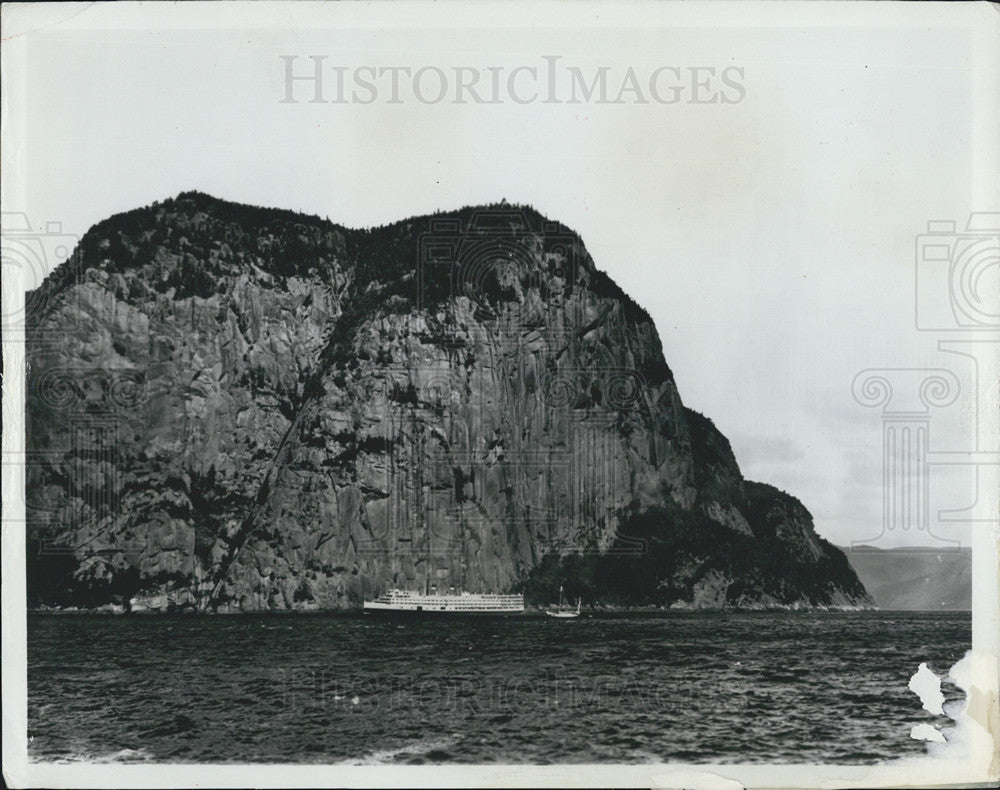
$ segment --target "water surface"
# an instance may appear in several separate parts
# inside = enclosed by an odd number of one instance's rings
[[[376,763],[789,762],[868,763],[925,750],[908,732],[916,723],[947,724],[925,712],[906,684],[921,660],[942,674],[970,647],[971,621],[969,613],[669,613],[557,620],[541,617],[412,621],[322,615],[169,617],[29,616],[28,624],[29,756],[34,760]],[[946,684],[946,696],[961,696]]]

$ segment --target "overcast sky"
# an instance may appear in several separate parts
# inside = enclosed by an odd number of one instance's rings
[[[759,13],[750,27],[730,8],[724,30],[700,26],[703,11],[661,7],[643,27],[641,13],[601,10],[599,24],[589,5],[536,15],[493,13],[493,27],[443,2],[412,27],[400,13],[376,26],[381,9],[329,9],[306,25],[299,10],[214,21],[206,14],[198,31],[176,15],[168,22],[118,19],[129,10],[104,4],[5,45],[6,134],[18,134],[16,151],[4,139],[4,211],[24,210],[37,228],[53,220],[75,235],[111,214],[196,189],[230,200],[301,210],[350,226],[369,226],[439,209],[501,200],[526,203],[578,230],[596,261],[653,316],[685,404],[707,414],[729,438],[746,477],[783,487],[807,504],[822,535],[839,544],[875,538],[876,545],[937,544],[926,532],[882,529],[882,420],[880,408],[864,408],[852,397],[852,379],[866,368],[949,368],[963,389],[953,405],[932,411],[931,451],[975,449],[971,359],[940,352],[937,341],[968,334],[918,331],[915,322],[915,240],[931,220],[957,220],[961,230],[976,203],[977,140],[974,133],[972,11],[951,9],[943,25],[909,3],[909,21],[881,26],[866,8],[815,4],[809,15],[786,5],[783,27]],[[312,86],[295,82],[292,103],[285,103],[284,55],[293,55],[297,75],[310,73],[310,55],[325,55],[325,90],[332,92],[333,66],[376,66],[439,67],[454,86],[454,67],[469,67],[485,78],[501,67],[503,95],[497,104],[422,103],[404,78],[400,104],[391,104],[383,81],[374,102],[310,103]],[[517,65],[545,70],[547,54],[589,76],[605,65],[614,95],[631,67],[647,103],[631,92],[622,104],[515,102],[531,93],[530,73],[521,71],[509,96],[507,78]],[[974,470],[960,466],[947,476],[932,466],[931,509],[967,507],[976,499]],[[691,67],[715,69],[708,91],[719,90],[722,69],[735,68],[725,102],[692,104]],[[662,65],[679,69],[680,102],[664,105],[649,97],[649,75]],[[936,535],[967,542],[969,525],[935,523]],[[828,24],[816,27],[816,6],[824,6]]]

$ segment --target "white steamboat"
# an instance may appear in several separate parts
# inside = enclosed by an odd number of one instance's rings
[[[364,613],[402,613],[448,615],[519,615],[525,611],[523,594],[472,593],[468,592],[442,594],[438,593],[425,594],[397,589],[392,589],[371,601],[365,601],[363,607]]]

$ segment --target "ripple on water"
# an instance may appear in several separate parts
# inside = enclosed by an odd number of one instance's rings
[[[246,761],[368,764],[622,762],[870,762],[925,750],[908,732],[914,724],[937,722],[905,686],[920,659],[942,672],[968,650],[971,632],[969,614],[775,613],[667,613],[655,617],[617,616],[577,622],[560,629],[544,618],[470,622],[414,621],[405,623],[316,616],[276,620],[256,617],[191,618],[176,626],[157,618],[28,617],[30,758],[61,762]],[[945,686],[946,697],[957,699],[956,689]]]

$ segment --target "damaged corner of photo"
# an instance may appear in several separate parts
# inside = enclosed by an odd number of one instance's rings
[[[877,785],[892,776],[915,777],[930,785],[952,781],[979,781],[1000,776],[1000,669],[997,658],[1000,636],[1000,587],[1000,530],[997,519],[1000,455],[997,451],[997,360],[1000,294],[1000,214],[981,212],[970,214],[966,222],[931,221],[916,240],[916,328],[946,367],[866,369],[853,382],[855,400],[862,405],[882,407],[882,530],[851,552],[879,552],[878,544],[891,544],[911,535],[922,535],[924,547],[910,549],[940,563],[970,550],[968,591],[973,627],[971,648],[952,666],[930,666],[918,655],[913,658],[920,663],[907,685],[933,719],[913,724],[909,737],[926,743],[926,756],[902,758],[879,766],[866,780]],[[948,406],[959,409],[949,422]]]
[[[910,731],[910,738],[926,742],[927,754],[920,757],[904,757],[884,764],[872,770],[862,786],[875,786],[904,778],[919,779],[920,784],[931,785],[959,782],[977,782],[996,778],[1000,773],[1000,706],[997,691],[997,661],[995,655],[983,651],[971,650],[943,675],[938,675],[922,662],[908,684],[909,689],[919,698],[924,710],[934,716],[935,721],[915,724]],[[955,691],[946,699],[941,686],[950,687]]]

